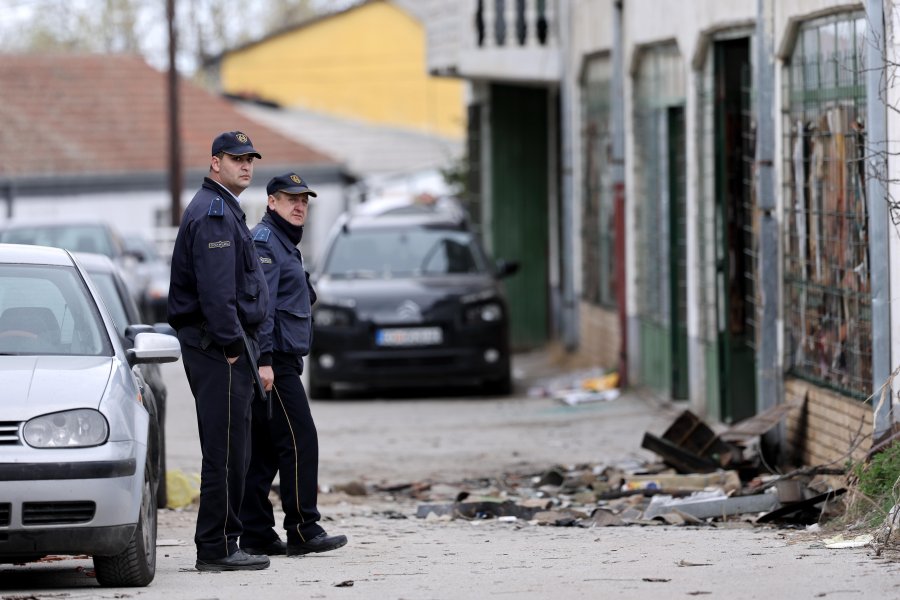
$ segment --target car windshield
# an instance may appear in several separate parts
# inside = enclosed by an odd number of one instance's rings
[[[48,246],[62,248],[72,251],[103,254],[114,259],[115,253],[105,227],[98,225],[68,225],[24,226],[11,228],[0,234],[0,241],[10,243]]]
[[[420,277],[485,272],[486,263],[471,232],[436,228],[408,228],[402,229],[354,230],[342,231],[337,237],[326,261],[324,272],[331,276],[345,278],[371,278]]]
[[[112,355],[112,347],[100,315],[89,291],[74,267],[0,264],[0,355]]]

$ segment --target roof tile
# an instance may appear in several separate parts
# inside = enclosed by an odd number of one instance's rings
[[[0,148],[4,149],[0,167],[0,176],[163,172],[167,170],[168,132],[166,74],[156,70],[136,55],[0,55]],[[305,164],[334,164],[334,159],[249,119],[224,99],[182,78],[179,83],[182,163],[185,169],[206,168],[209,163],[211,143],[215,136],[225,130],[241,130],[248,134],[261,153],[266,166],[283,165],[299,169]]]

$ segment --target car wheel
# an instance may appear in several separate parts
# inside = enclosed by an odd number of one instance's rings
[[[333,398],[333,391],[330,385],[316,385],[310,384],[309,394],[308,394],[311,399],[325,400]]]
[[[510,373],[508,371],[505,375],[498,379],[490,380],[486,381],[484,385],[484,392],[490,395],[501,396],[509,396],[512,392],[512,381]]]
[[[333,391],[330,385],[319,383],[315,374],[315,368],[311,368],[309,374],[309,382],[308,397],[311,399],[317,399],[324,400],[333,398]]]
[[[112,556],[94,556],[94,564],[97,580],[102,586],[129,587],[143,587],[148,585],[155,577],[156,557],[157,515],[156,497],[153,491],[153,480],[151,460],[148,456],[144,471],[144,481],[142,491],[142,498],[137,525],[132,538],[127,547],[120,554]]]

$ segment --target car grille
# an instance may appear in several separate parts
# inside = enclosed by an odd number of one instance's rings
[[[10,522],[11,509],[11,505],[8,503],[0,503],[0,526],[9,526]]]
[[[457,356],[447,355],[433,355],[431,356],[384,356],[373,358],[368,358],[364,360],[365,367],[372,369],[410,367],[446,367],[455,365],[458,361]]]
[[[79,523],[87,522],[93,519],[96,508],[95,503],[90,501],[78,501],[76,502],[28,502],[23,504],[22,515],[22,521],[24,525],[45,525]]]
[[[5,445],[19,445],[19,422],[12,422],[0,421],[0,446]]]

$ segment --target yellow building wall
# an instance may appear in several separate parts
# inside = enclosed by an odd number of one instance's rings
[[[465,130],[465,113],[462,82],[455,80],[429,76],[426,67],[426,44],[424,27],[415,19],[389,2],[368,2],[343,13],[317,21],[223,56],[220,74],[223,91],[235,94],[252,94],[285,106],[298,107],[342,117],[361,119],[372,123],[413,128],[429,133],[462,138]]]

